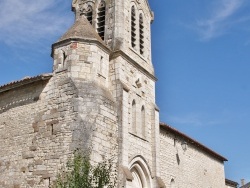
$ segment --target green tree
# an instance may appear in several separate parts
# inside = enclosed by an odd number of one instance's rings
[[[112,188],[116,187],[116,176],[114,168],[113,159],[105,160],[93,166],[90,162],[90,155],[88,154],[82,154],[78,152],[76,152],[73,159],[68,162],[66,168],[65,172],[60,173],[54,186],[56,188],[103,188],[104,186],[108,188]]]

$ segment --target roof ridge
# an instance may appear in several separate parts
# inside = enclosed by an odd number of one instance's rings
[[[229,161],[226,158],[219,154],[203,144],[187,135],[181,132],[175,128],[174,128],[171,126],[165,123],[161,122],[159,123],[161,127],[170,131],[180,136],[181,137],[185,138],[188,142],[195,145],[201,149],[202,149],[211,155],[222,161]]]
[[[21,85],[23,85],[34,82],[41,80],[45,80],[49,79],[54,75],[51,73],[45,73],[43,74],[42,74],[30,77],[31,76],[26,76],[23,78],[19,80],[12,81],[3,85],[0,86],[0,93],[8,90],[12,89]]]

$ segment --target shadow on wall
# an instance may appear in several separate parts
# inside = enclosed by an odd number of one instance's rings
[[[0,103],[0,113],[4,112],[12,108],[29,104],[38,101],[40,96],[44,89],[48,81],[49,80],[40,80],[39,82],[29,83],[31,84],[22,85],[16,84],[17,85],[16,88],[12,88],[4,90],[5,87],[1,87],[3,91],[0,91],[0,96],[1,100]],[[13,84],[14,87],[16,85],[14,84]]]

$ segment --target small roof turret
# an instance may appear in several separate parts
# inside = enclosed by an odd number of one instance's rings
[[[79,41],[85,41],[83,40],[90,41],[95,41],[103,45],[107,48],[106,44],[104,42],[95,30],[94,28],[84,16],[82,16],[78,19],[77,19],[71,28],[55,43],[51,46],[53,47],[62,43],[70,40]]]

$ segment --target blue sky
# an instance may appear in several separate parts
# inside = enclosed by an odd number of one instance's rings
[[[157,103],[160,108],[160,115],[161,121],[165,122],[194,138],[229,159],[225,166],[226,177],[239,182],[242,177],[250,182],[250,153],[249,149],[250,117],[250,73],[250,0],[167,0],[157,1],[149,0],[151,7],[155,14],[155,20],[152,25],[152,53],[155,70],[158,80],[156,89]],[[26,76],[32,76],[52,71],[52,60],[50,56],[50,47],[72,24],[74,17],[70,10],[71,0],[38,0],[34,1],[26,0],[0,0],[0,15],[0,85],[14,80],[18,80]]]

